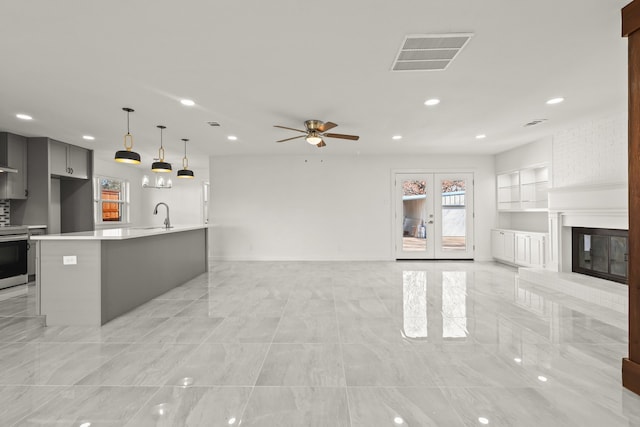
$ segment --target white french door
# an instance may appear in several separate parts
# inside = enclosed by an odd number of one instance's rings
[[[395,173],[395,204],[395,259],[474,259],[473,229],[473,173]]]

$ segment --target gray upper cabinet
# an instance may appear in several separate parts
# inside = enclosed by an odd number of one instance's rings
[[[27,142],[25,137],[9,133],[0,133],[0,165],[9,167],[17,170],[17,172],[12,172],[0,173],[0,199],[27,199]]]
[[[57,141],[50,140],[50,173],[52,175],[82,179],[88,179],[89,150]]]

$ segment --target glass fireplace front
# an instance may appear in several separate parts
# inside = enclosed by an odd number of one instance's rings
[[[574,227],[572,231],[572,271],[622,283],[627,284],[628,261],[628,230],[586,228]]]

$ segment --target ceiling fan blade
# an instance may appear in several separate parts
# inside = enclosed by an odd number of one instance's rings
[[[359,140],[359,136],[353,135],[340,134],[330,133],[326,133],[322,135],[324,136],[334,138],[346,139],[353,140]]]
[[[321,148],[325,146],[326,146],[326,144],[322,139],[316,146],[319,148]]]
[[[326,122],[319,126],[317,130],[323,133],[329,130],[338,126],[338,125],[332,122]]]
[[[296,131],[304,133],[308,133],[307,132],[306,130],[301,130],[288,127],[276,125],[273,126],[275,127],[285,129]]]
[[[291,140],[305,137],[307,135],[302,135],[298,136],[281,140],[275,141],[279,143],[289,141]]]

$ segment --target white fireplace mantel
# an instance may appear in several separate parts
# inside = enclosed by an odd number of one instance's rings
[[[628,188],[626,183],[608,183],[582,186],[555,188],[549,190],[549,260],[548,265],[550,270],[565,272],[571,272],[571,227],[606,228],[628,230]]]

